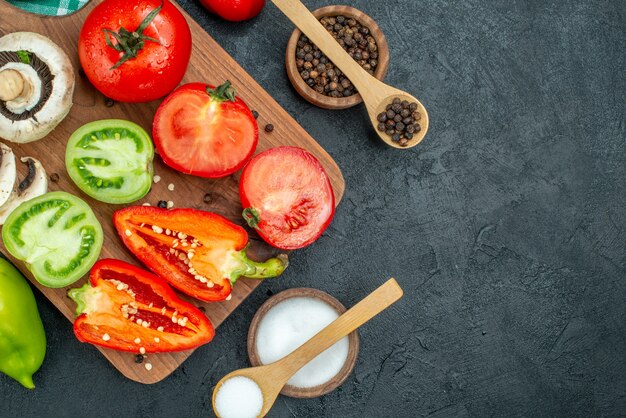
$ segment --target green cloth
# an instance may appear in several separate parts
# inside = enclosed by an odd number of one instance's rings
[[[74,12],[78,10],[88,3],[89,0],[5,0],[9,3],[19,8],[28,12],[46,15],[57,16],[63,16]]]

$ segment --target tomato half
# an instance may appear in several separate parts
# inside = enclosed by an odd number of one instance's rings
[[[94,86],[107,97],[124,102],[146,102],[162,97],[174,89],[182,80],[190,58],[191,50],[191,32],[185,19],[178,9],[167,0],[105,0],[93,9],[86,19],[80,32],[78,48],[79,58],[86,75]]]
[[[295,249],[304,247],[312,243],[321,235],[331,222],[335,208],[333,190],[328,177],[319,161],[310,153],[300,148],[283,146],[270,149],[255,156],[243,171],[239,185],[240,198],[244,209],[243,216],[251,227],[255,228],[264,240],[275,247],[283,249]]]
[[[38,282],[47,287],[58,288],[72,284],[88,272],[98,258],[103,244],[104,233],[101,226],[95,215],[86,202],[66,192],[58,191],[48,193],[22,203],[9,215],[2,229],[2,240],[9,253],[18,259],[23,261]]]
[[[152,142],[145,130],[138,125],[129,121],[113,119],[108,119],[87,123],[74,132],[67,143],[65,160],[68,173],[76,185],[84,192],[93,198],[103,202],[117,204],[128,203],[138,200],[147,194],[151,188],[153,168],[152,164],[154,153]]]
[[[160,155],[166,164],[181,172],[202,177],[213,178],[226,176],[235,172],[244,166],[254,153],[258,140],[258,127],[255,119],[247,105],[240,99],[235,96],[229,81],[216,88],[202,83],[192,83],[183,85],[166,98],[157,110],[153,125],[153,139]]]

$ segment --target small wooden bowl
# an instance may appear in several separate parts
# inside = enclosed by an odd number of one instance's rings
[[[277,304],[287,299],[297,297],[316,298],[325,302],[336,310],[341,315],[347,310],[339,301],[332,296],[322,291],[309,288],[292,288],[279,293],[273,296],[264,303],[259,309],[254,316],[250,326],[247,341],[248,354],[252,366],[258,366],[262,365],[256,349],[256,337],[259,325],[264,316]],[[357,330],[348,335],[348,340],[349,346],[347,359],[342,368],[334,377],[325,383],[314,387],[304,388],[289,385],[285,385],[280,393],[283,395],[296,398],[312,398],[321,396],[332,391],[341,385],[352,372],[355,366],[359,350],[359,339]]]
[[[286,52],[286,68],[287,74],[293,86],[300,95],[309,102],[319,107],[327,109],[344,109],[352,107],[362,102],[361,94],[355,94],[351,96],[338,98],[333,98],[319,93],[312,88],[308,86],[301,76],[297,68],[296,61],[296,49],[298,40],[302,32],[296,28],[292,34],[287,45]],[[371,35],[376,41],[378,48],[378,64],[373,75],[378,79],[383,81],[387,72],[390,59],[388,45],[384,34],[373,19],[359,10],[352,7],[346,6],[333,5],[320,8],[312,12],[317,19],[328,16],[335,16],[342,15],[356,20],[369,29]]]

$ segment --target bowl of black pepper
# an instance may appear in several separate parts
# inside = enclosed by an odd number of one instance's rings
[[[328,109],[346,109],[362,102],[362,98],[350,81],[323,53],[323,52],[297,28],[292,34],[288,43],[286,53],[286,68],[289,79],[296,90],[301,96],[314,105]],[[326,29],[361,67],[378,79],[382,81],[387,73],[389,58],[388,44],[384,35],[373,19],[359,10],[348,6],[326,6],[311,12]]]

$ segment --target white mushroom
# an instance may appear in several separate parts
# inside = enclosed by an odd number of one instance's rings
[[[30,32],[16,32],[0,37],[0,137],[13,142],[24,143],[43,138],[57,126],[70,111],[75,82],[74,73],[69,58],[58,46],[45,36]]]
[[[28,173],[25,179],[20,182],[17,189],[12,191],[10,198],[0,208],[0,226],[4,223],[9,214],[22,203],[26,201],[46,193],[48,186],[48,182],[46,173],[43,167],[39,161],[30,157],[25,157],[20,160],[28,165]]]
[[[1,143],[0,144],[0,206],[2,206],[10,197],[14,189],[17,176],[15,157],[11,149],[7,146]]]

